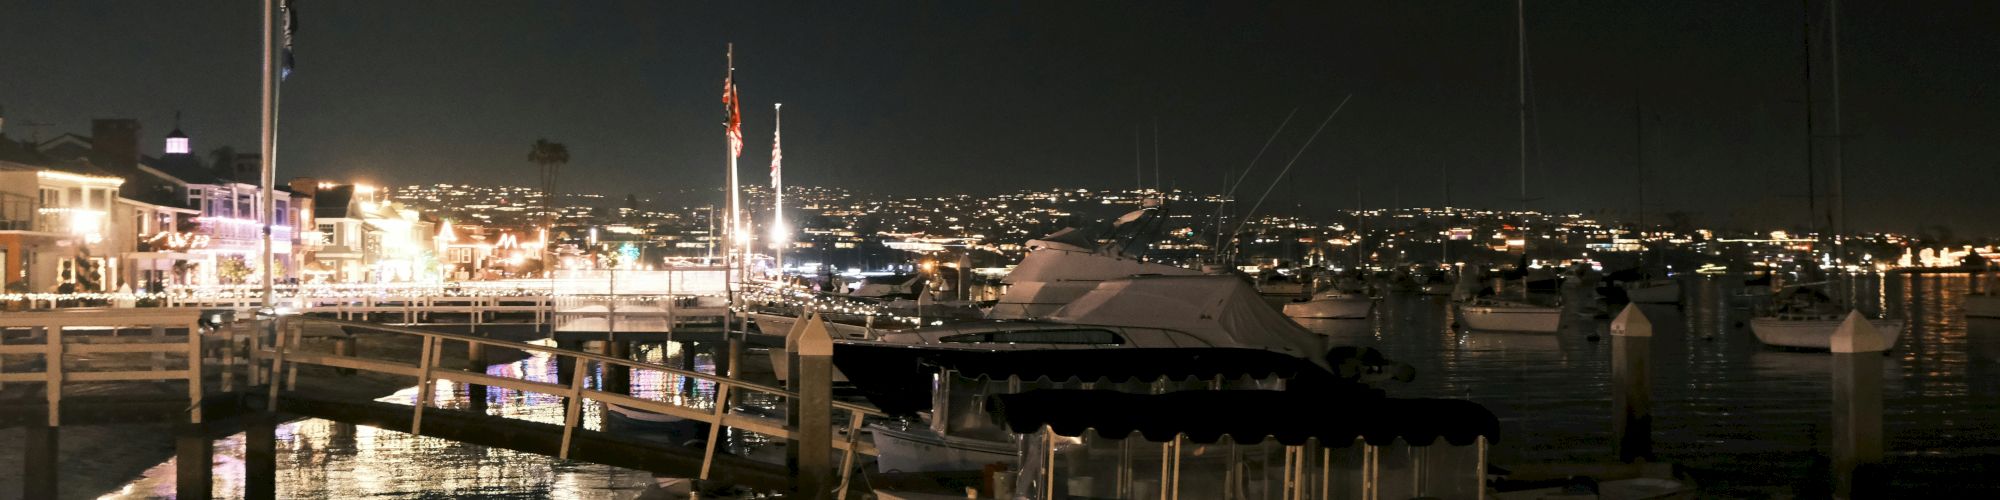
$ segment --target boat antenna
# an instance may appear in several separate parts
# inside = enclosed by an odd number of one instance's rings
[[[1222,219],[1227,200],[1233,199],[1233,195],[1277,138],[1287,126],[1290,120],[1294,118],[1300,108],[1294,107],[1268,139],[1246,167],[1242,174],[1232,181],[1227,173],[1224,178],[1226,189],[1213,217],[1217,230],[1216,240],[1217,258],[1221,258],[1223,240],[1226,236],[1222,229],[1223,224]]]
[[[1239,221],[1232,235],[1241,232],[1248,220],[1252,218],[1265,200],[1310,146],[1323,131],[1328,124],[1342,111],[1347,103],[1351,100],[1352,94],[1348,94],[1329,114],[1289,161],[1252,207]],[[1233,249],[1235,241],[1232,237],[1228,242],[1229,247],[1223,250]]]

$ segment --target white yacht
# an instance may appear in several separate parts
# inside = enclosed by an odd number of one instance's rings
[[[1774,303],[1770,311],[1750,321],[1750,326],[1756,338],[1766,345],[1797,349],[1830,350],[1832,337],[1851,309],[1836,304],[1827,296],[1810,287],[1789,287],[1774,298]],[[1869,318],[1869,322],[1881,333],[1885,345],[1879,346],[1884,352],[1894,347],[1901,337],[1906,322],[1899,319]]]
[[[1485,331],[1543,333],[1556,333],[1560,328],[1562,307],[1492,299],[1483,299],[1459,306],[1459,320],[1467,329]]]
[[[964,360],[1006,359],[978,362],[995,370],[1094,369],[1097,363],[1143,372],[1187,370],[1219,358],[1253,358],[1327,369],[1322,338],[1269,308],[1249,283],[1234,275],[1138,276],[1102,281],[1086,293],[1042,319],[1031,321],[987,321],[883,333],[878,341],[837,341],[835,359],[858,387],[868,385],[869,373],[847,368],[908,367],[911,362],[892,359],[923,357]],[[920,471],[977,470],[983,465],[996,462],[1013,463],[1017,449],[1002,433],[973,432],[988,426],[959,421],[984,415],[973,409],[946,415],[931,414],[927,425],[872,425],[881,470]],[[978,388],[962,388],[982,395],[991,389],[981,381]],[[1199,378],[1210,380],[1216,374],[1201,373]],[[979,401],[961,401],[955,404],[978,405]]]

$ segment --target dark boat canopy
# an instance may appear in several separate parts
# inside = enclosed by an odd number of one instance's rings
[[[1095,429],[1100,436],[1116,439],[1138,432],[1151,442],[1168,442],[1181,433],[1194,443],[1214,443],[1226,435],[1238,443],[1255,443],[1269,437],[1287,445],[1300,445],[1315,437],[1326,447],[1345,447],[1360,438],[1375,446],[1391,445],[1399,437],[1412,446],[1432,445],[1438,438],[1457,446],[1473,445],[1481,435],[1490,441],[1497,439],[1498,419],[1481,405],[1464,400],[1382,398],[1355,391],[1184,391],[1150,395],[1098,390],[1038,390],[989,397],[988,412],[1016,434],[1030,434],[1047,425],[1056,435],[1079,436],[1088,429]]]
[[[872,343],[837,343],[833,360],[842,373],[878,408],[892,415],[908,415],[931,409],[933,375],[943,369],[954,370],[969,378],[1038,380],[1131,381],[1206,379],[1221,377],[1226,379],[1278,377],[1287,380],[1287,387],[1337,386],[1346,384],[1311,361],[1271,351],[1241,348],[1116,348],[997,350]]]

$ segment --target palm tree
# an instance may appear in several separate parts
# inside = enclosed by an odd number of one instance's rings
[[[528,161],[537,165],[539,169],[542,194],[544,218],[543,225],[547,235],[553,235],[553,201],[557,195],[557,176],[561,167],[569,161],[570,155],[563,143],[547,141],[544,137],[536,140],[527,156]],[[545,236],[544,243],[546,248],[549,242]],[[544,255],[544,266],[548,264]]]

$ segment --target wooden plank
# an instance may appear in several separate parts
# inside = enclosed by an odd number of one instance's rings
[[[712,423],[717,420],[711,411],[659,401],[645,399],[603,391],[589,390],[584,392],[587,398],[637,409],[698,421]]]
[[[65,346],[64,351],[72,354],[85,353],[185,353],[189,348],[187,343],[183,342],[175,343],[120,343],[110,344],[88,343],[73,343]]]
[[[0,382],[46,382],[47,378],[45,372],[34,371],[32,372],[20,372],[0,373]]]
[[[299,364],[307,364],[407,376],[418,376],[421,368],[413,364],[328,354],[306,353],[293,353],[285,356],[286,363]]]
[[[469,372],[448,371],[436,373],[437,378],[459,382],[496,387],[518,391],[558,395],[566,394],[568,387],[563,385],[526,380],[501,377]]]
[[[142,370],[140,371],[71,371],[64,374],[64,380],[76,382],[124,381],[139,380],[164,380],[185,379],[189,377],[190,370],[166,370],[162,371]]]

